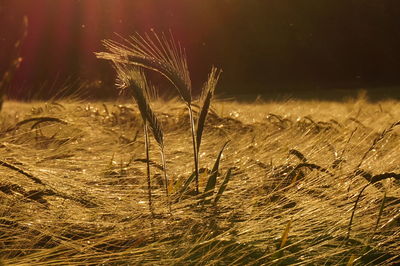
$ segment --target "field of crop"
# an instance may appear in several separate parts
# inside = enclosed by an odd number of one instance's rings
[[[395,101],[372,103],[361,98],[342,102],[300,101],[244,103],[218,100],[213,102],[204,127],[199,155],[199,193],[194,182],[187,183],[194,170],[190,117],[184,104],[177,100],[152,102],[152,106],[163,130],[166,172],[169,182],[166,196],[165,181],[159,146],[150,133],[149,162],[146,158],[143,124],[139,110],[134,102],[91,102],[71,100],[26,103],[5,101],[0,117],[0,253],[2,265],[119,265],[123,264],[190,265],[262,264],[271,265],[303,264],[312,265],[393,265],[400,262],[400,124],[400,103]],[[147,185],[147,161],[150,167],[151,187]],[[226,141],[218,166],[214,163]],[[210,184],[210,176],[216,177],[216,184]],[[194,101],[193,112],[197,115],[198,109]],[[149,191],[152,204],[149,209]]]

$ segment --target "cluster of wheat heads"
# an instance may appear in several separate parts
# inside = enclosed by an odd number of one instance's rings
[[[181,197],[191,182],[195,179],[195,186],[196,194],[199,194],[199,152],[204,126],[214,93],[221,71],[213,67],[202,89],[202,95],[200,99],[200,110],[196,119],[194,116],[193,106],[192,87],[185,53],[180,44],[175,41],[171,32],[168,37],[163,33],[159,35],[153,31],[152,34],[146,34],[143,36],[139,34],[135,34],[128,39],[123,39],[123,43],[110,40],[106,40],[103,42],[107,52],[97,53],[97,57],[104,59],[111,60],[118,74],[117,85],[122,89],[129,88],[139,108],[144,123],[145,145],[147,164],[148,192],[149,198],[149,207],[152,213],[151,187],[149,157],[149,147],[148,128],[150,128],[157,143],[160,148],[163,167],[166,196],[170,210],[170,193],[178,190]],[[149,70],[154,71],[160,74],[173,84],[187,107],[189,115],[192,140],[194,164],[194,172],[183,185],[181,188],[174,189],[174,180],[170,180],[167,176],[164,149],[163,131],[159,122],[150,105],[150,89],[143,70]],[[222,150],[221,150],[207,184],[204,195],[214,190]],[[218,199],[226,186],[226,183],[230,175],[230,170],[228,176],[216,197]]]

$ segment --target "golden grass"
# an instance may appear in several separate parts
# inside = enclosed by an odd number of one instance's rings
[[[187,264],[211,265],[216,264],[351,264],[388,265],[400,262],[400,182],[394,178],[387,178],[367,187],[363,192],[354,215],[350,237],[346,239],[350,219],[356,198],[369,181],[354,172],[358,166],[371,176],[387,173],[400,173],[399,127],[395,127],[381,137],[383,132],[400,119],[400,102],[387,101],[374,104],[361,99],[344,102],[300,101],[241,103],[233,101],[215,101],[205,123],[200,158],[205,173],[199,176],[199,185],[203,192],[216,158],[224,142],[231,140],[221,158],[216,186],[225,190],[214,199],[218,204],[204,206],[191,185],[182,198],[171,203],[172,217],[165,203],[162,170],[152,166],[152,180],[154,217],[148,211],[145,155],[143,151],[144,137],[136,132],[143,130],[139,111],[134,103],[114,103],[63,101],[56,103],[28,103],[6,102],[1,116],[0,131],[0,160],[38,179],[40,183],[8,167],[0,166],[0,264],[16,265],[156,264],[160,265]],[[170,175],[174,177],[177,192],[193,171],[190,129],[190,123],[185,104],[172,99],[168,102],[154,102],[153,108],[164,130],[165,151]],[[160,163],[153,147],[150,154],[156,167]],[[230,181],[223,182],[229,168]],[[55,120],[34,120],[41,117],[54,118]],[[16,127],[18,122],[31,120]],[[43,121],[33,128],[36,121]]]

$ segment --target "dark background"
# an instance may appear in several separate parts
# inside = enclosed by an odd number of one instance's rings
[[[23,16],[28,16],[28,34],[19,52],[23,60],[8,89],[10,97],[24,99],[33,97],[48,98],[66,86],[65,94],[79,87],[89,96],[101,98],[114,96],[118,93],[112,88],[114,72],[107,62],[96,59],[93,52],[102,51],[101,40],[107,38],[117,39],[115,32],[127,37],[136,31],[142,33],[152,28],[158,31],[172,30],[175,37],[186,49],[194,87],[198,89],[205,79],[212,64],[224,70],[218,90],[220,94],[243,97],[260,94],[271,97],[284,94],[300,97],[323,98],[339,98],[354,94],[359,89],[368,89],[372,98],[400,97],[400,2],[396,0],[206,0],[198,1],[186,0],[0,0],[0,76],[7,70],[16,53],[14,44],[21,37]],[[169,93],[161,79],[156,77],[155,82]]]

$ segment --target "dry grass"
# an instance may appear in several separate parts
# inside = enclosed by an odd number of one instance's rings
[[[1,262],[7,265],[24,265],[155,264],[159,265],[216,264],[347,264],[354,260],[354,264],[387,265],[400,263],[400,182],[394,178],[385,179],[367,187],[363,192],[354,215],[350,237],[346,239],[350,219],[356,198],[369,181],[362,175],[354,174],[358,166],[371,176],[391,172],[400,174],[399,161],[400,127],[386,130],[400,118],[400,102],[388,101],[375,104],[359,99],[342,103],[313,101],[261,102],[247,104],[230,101],[215,101],[205,123],[200,154],[201,167],[199,183],[201,192],[207,186],[208,176],[224,143],[230,139],[221,159],[216,187],[220,187],[229,169],[232,173],[223,194],[218,194],[218,204],[206,204],[196,193],[192,184],[181,200],[172,200],[172,217],[165,202],[161,163],[156,147],[151,147],[154,218],[150,213],[147,204],[147,189],[143,131],[140,113],[135,104],[64,101],[56,103],[29,103],[6,102],[1,116],[0,131],[0,160],[38,179],[39,183],[12,168],[0,164],[0,250]],[[193,171],[191,146],[190,123],[185,104],[174,100],[169,102],[153,102],[152,106],[163,127],[165,148],[169,174],[175,181],[175,191],[179,191]],[[25,120],[40,117],[55,119],[39,119]]]

